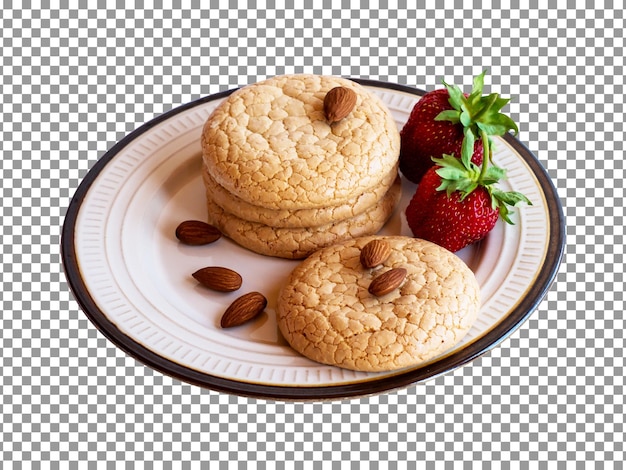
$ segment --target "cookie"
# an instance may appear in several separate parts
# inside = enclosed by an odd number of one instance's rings
[[[278,301],[277,316],[278,325],[284,337],[295,350],[314,361],[360,371],[389,371],[418,365],[449,350],[465,336],[476,319],[480,306],[480,288],[473,273],[459,257],[431,242],[402,236],[374,237],[351,239],[339,244],[322,249],[310,256],[296,267],[281,290]],[[372,280],[381,273],[400,267],[408,271],[401,285],[390,293],[377,297],[367,292]],[[361,249],[374,238],[384,239],[391,247],[391,253],[380,267],[365,269],[360,261]]]
[[[321,226],[294,228],[279,228],[254,222],[247,221],[227,212],[212,201],[210,194],[207,191],[208,222],[218,227],[223,234],[242,246],[263,255],[292,259],[301,259],[322,248],[345,240],[378,232],[392,215],[401,195],[401,178],[397,177],[393,185],[378,203],[356,216]]]
[[[320,208],[342,204],[375,188],[397,165],[400,147],[399,131],[391,113],[378,97],[359,84],[339,77],[314,75],[283,75],[243,87],[225,98],[211,114],[204,125],[201,138],[203,161],[213,180],[230,194],[250,204],[274,210],[295,210]],[[338,86],[352,89],[357,95],[356,104],[348,116],[332,124],[327,123],[323,109],[324,97],[329,90]]]
[[[276,210],[253,205],[230,193],[224,188],[217,184],[209,173],[207,168],[203,167],[202,174],[205,187],[212,201],[226,212],[245,220],[275,227],[298,228],[324,225],[354,217],[369,208],[377,204],[388,191],[396,180],[398,173],[396,165],[389,174],[385,176],[377,186],[366,192],[350,199],[342,204],[310,209],[288,210],[290,209]]]

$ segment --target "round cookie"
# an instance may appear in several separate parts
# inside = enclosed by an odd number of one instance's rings
[[[252,205],[229,193],[214,180],[209,173],[207,167],[203,166],[202,173],[204,184],[210,199],[226,212],[245,220],[275,227],[298,228],[325,225],[345,219],[354,217],[364,211],[378,203],[396,181],[398,175],[397,166],[381,180],[380,184],[368,191],[353,198],[342,204],[310,209],[284,210],[269,209]]]
[[[228,192],[253,205],[273,209],[308,209],[340,204],[374,188],[397,164],[400,147],[399,131],[391,113],[377,96],[355,82],[338,77],[315,75],[283,75],[243,87],[228,96],[211,114],[204,125],[201,138],[204,163],[215,181]],[[325,120],[322,102],[328,90],[338,86],[350,88],[357,94],[357,103],[349,115],[332,125]]]
[[[208,222],[219,228],[222,233],[240,245],[260,254],[291,259],[298,259],[303,258],[319,249],[345,240],[378,232],[384,225],[393,213],[401,195],[401,183],[398,176],[393,185],[378,203],[356,216],[328,224],[314,227],[288,228],[279,228],[245,220],[226,212],[218,205],[214,203],[207,191]]]
[[[459,257],[433,243],[424,240],[399,236],[379,237],[373,236],[354,239],[318,251],[310,256],[295,268],[279,295],[277,313],[278,324],[284,337],[295,350],[314,361],[360,371],[387,371],[418,365],[448,350],[460,341],[470,329],[476,318],[480,307],[480,288],[473,273]],[[380,298],[368,293],[368,286],[377,275],[396,267],[406,268],[408,274],[400,287]],[[374,238],[385,239],[391,246],[391,255],[380,267],[364,269],[360,263],[361,248]]]

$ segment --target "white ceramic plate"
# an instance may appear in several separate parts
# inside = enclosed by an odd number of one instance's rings
[[[500,222],[485,240],[458,253],[476,274],[484,300],[477,322],[464,340],[454,350],[419,367],[388,373],[361,373],[315,363],[294,352],[281,337],[275,321],[276,298],[281,285],[298,262],[257,255],[224,238],[208,246],[184,246],[173,235],[180,221],[205,218],[204,190],[200,174],[200,131],[210,112],[231,92],[225,92],[182,106],[150,122],[128,135],[99,160],[79,187],[68,210],[64,226],[62,246],[65,271],[74,295],[91,321],[116,345],[151,367],[185,381],[218,390],[241,395],[291,399],[332,398],[372,394],[422,381],[461,366],[498,344],[525,321],[545,295],[556,274],[564,246],[563,212],[551,181],[535,157],[511,135],[496,141],[495,162],[509,171],[502,188],[524,192],[534,205],[515,209],[515,226]],[[218,324],[223,310],[240,294],[255,290],[264,293],[268,299],[267,311],[252,322],[233,329],[221,329]],[[401,128],[422,92],[408,87],[371,81],[357,80],[382,98]],[[245,281],[239,291],[222,295],[199,286],[190,273],[209,265],[227,266],[241,273]],[[404,180],[401,205],[381,233],[411,235],[402,214],[416,186]]]

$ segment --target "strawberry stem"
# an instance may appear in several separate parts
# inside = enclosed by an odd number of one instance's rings
[[[480,182],[484,181],[485,177],[487,173],[488,163],[491,159],[491,147],[488,134],[483,130],[480,131],[483,145],[483,159],[481,167],[481,170],[478,181]]]

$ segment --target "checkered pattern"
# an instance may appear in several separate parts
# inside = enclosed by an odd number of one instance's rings
[[[304,2],[306,9],[292,9],[293,1],[227,2],[240,8],[223,9],[226,2],[195,2],[182,11],[168,3],[118,2],[119,9],[100,9],[83,1],[80,8],[49,9],[44,6],[2,8],[2,160],[2,384],[0,460],[8,466],[31,462],[51,466],[89,462],[96,468],[127,464],[131,469],[171,462],[223,464],[218,468],[264,467],[306,461],[310,468],[344,468],[341,463],[353,462],[353,467],[393,468],[388,462],[431,463],[447,468],[454,462],[503,464],[508,467],[555,468],[620,468],[624,459],[624,140],[624,1],[585,2],[516,2],[445,2],[446,8],[435,8],[435,2],[419,1],[419,8],[407,8],[407,1]],[[408,389],[363,399],[316,403],[286,403],[242,398],[203,390],[162,375],[132,360],[110,343],[88,322],[70,293],[60,266],[59,241],[66,206],[82,178],[98,158],[125,134],[164,111],[203,96],[282,73],[307,72],[371,78],[433,89],[442,79],[466,86],[484,67],[489,70],[487,85],[512,98],[508,111],[520,125],[520,139],[536,153],[553,178],[564,203],[569,247],[556,282],[533,316],[501,346],[460,370]]]

